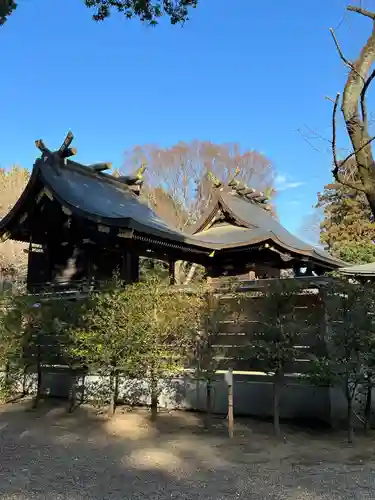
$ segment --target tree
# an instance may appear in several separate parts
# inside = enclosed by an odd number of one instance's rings
[[[323,211],[324,218],[320,225],[320,240],[332,254],[349,263],[366,263],[375,261],[375,225],[372,212],[364,193],[340,183],[335,182],[325,186],[324,191],[318,194],[317,208]],[[353,181],[359,180],[355,161],[351,160],[340,169],[340,177]]]
[[[10,170],[0,169],[0,218],[4,217],[10,210],[19,198],[27,183],[30,175],[28,171],[18,166],[13,166]],[[24,251],[26,244],[11,240],[8,240],[1,243],[0,250],[0,273],[5,279],[10,278],[20,277],[25,274],[27,263],[27,256]]]
[[[257,332],[249,344],[244,347],[244,354],[251,362],[255,360],[261,363],[262,369],[273,377],[273,419],[275,436],[279,437],[281,432],[279,410],[281,393],[285,383],[285,375],[291,364],[298,356],[299,352],[296,346],[299,344],[299,340],[306,332],[306,326],[302,327],[297,315],[296,296],[301,288],[292,280],[275,280],[264,290],[263,299],[256,299],[262,301],[260,316],[260,326],[261,332]]]
[[[7,292],[2,294],[1,299],[0,342],[0,355],[1,363],[5,370],[5,375],[3,381],[3,396],[8,397],[18,390],[19,375],[23,374],[23,396],[26,392],[25,385],[26,374],[29,368],[36,368],[37,375],[37,390],[33,405],[36,406],[41,396],[41,365],[43,361],[42,354],[39,343],[40,339],[39,330],[34,328],[36,325],[35,319],[40,313],[36,311],[35,300],[21,290],[17,293]],[[46,351],[50,352],[50,345]]]
[[[372,372],[373,358],[372,351],[374,343],[374,294],[372,285],[360,285],[351,283],[345,278],[334,282],[322,290],[325,299],[326,319],[326,331],[322,334],[326,347],[325,352],[314,356],[312,361],[310,378],[318,384],[328,386],[336,386],[342,390],[347,401],[347,419],[348,443],[353,442],[354,434],[353,426],[354,400],[359,387],[363,384],[368,385],[370,381],[367,376]]]
[[[333,30],[330,30],[340,57],[343,62],[349,69],[349,74],[345,86],[342,98],[341,109],[344,119],[346,130],[354,152],[340,162],[337,155],[336,134],[336,115],[340,100],[340,93],[337,94],[335,99],[330,99],[333,103],[332,128],[333,176],[337,182],[363,193],[369,204],[373,215],[375,215],[375,168],[371,142],[375,138],[370,136],[367,106],[367,92],[371,83],[375,76],[375,70],[370,71],[375,59],[375,13],[359,7],[349,5],[347,10],[361,15],[372,20],[373,24],[372,33],[363,47],[358,58],[354,61],[348,60],[343,53]],[[351,158],[355,158],[358,174],[358,178],[354,181],[348,181],[342,177],[342,169]]]
[[[71,341],[70,356],[76,360],[110,379],[110,415],[114,412],[118,397],[118,383],[120,372],[128,377],[147,379],[150,383],[152,417],[156,416],[159,392],[158,382],[160,378],[178,370],[190,347],[195,331],[200,320],[200,295],[172,289],[162,284],[156,277],[124,287],[116,277],[105,289],[91,294],[82,311],[80,322],[70,330]]]
[[[123,14],[127,19],[138,18],[142,21],[151,25],[156,25],[158,21],[163,15],[167,16],[172,24],[181,23],[188,20],[189,8],[193,8],[197,6],[199,0],[83,0],[86,6],[94,9],[93,19],[96,21],[101,21],[109,17],[113,10]],[[18,2],[13,0],[0,0],[0,26],[4,24],[8,18],[18,6]]]
[[[146,313],[149,320],[147,340],[148,349],[143,371],[149,380],[151,397],[151,415],[152,419],[156,418],[159,394],[160,394],[159,380],[178,374],[185,368],[195,342],[196,332],[200,329],[205,308],[203,290],[198,287],[194,290],[180,288],[166,287],[154,279],[148,283],[148,292],[145,296],[148,304]]]
[[[10,290],[1,292],[0,301],[0,366],[3,371],[3,376],[1,379],[1,399],[7,401],[9,397],[13,395],[16,390],[17,379],[16,375],[20,369],[22,354],[20,338],[20,334],[23,326],[23,317],[20,313],[20,309]]]
[[[171,226],[180,230],[188,231],[189,226],[198,220],[209,203],[212,195],[212,174],[223,182],[230,180],[234,174],[238,173],[237,179],[260,190],[266,191],[270,198],[274,193],[273,185],[275,174],[274,168],[270,160],[256,151],[247,150],[242,152],[238,144],[215,144],[210,142],[197,140],[189,143],[181,142],[168,148],[162,148],[150,145],[138,146],[125,153],[124,171],[132,171],[140,165],[146,166],[143,199],[153,208],[155,212]],[[176,263],[175,275],[177,283],[183,283],[188,284],[192,279],[197,277],[199,267],[195,264],[188,264],[181,261]]]
[[[209,202],[212,189],[211,173],[223,182],[228,181],[239,169],[238,180],[260,190],[267,191],[270,196],[274,193],[273,186],[275,174],[274,168],[270,160],[255,150],[247,150],[242,152],[238,144],[215,144],[210,142],[197,140],[189,143],[181,142],[168,148],[162,148],[150,145],[138,146],[125,153],[124,171],[132,171],[141,164],[146,166],[145,177],[144,195],[159,216],[163,218],[173,227],[180,229],[185,229],[199,218]]]
[[[86,301],[82,304],[81,317],[77,324],[70,327],[70,342],[68,347],[69,357],[90,370],[109,378],[109,387],[110,401],[109,414],[114,415],[118,397],[118,383],[120,371],[131,377],[136,375],[140,365],[140,357],[144,355],[145,347],[146,324],[142,307],[142,286],[133,286],[123,287],[121,282],[115,277],[103,290],[91,293]]]
[[[201,305],[202,309],[200,329],[197,332],[195,345],[191,353],[190,363],[195,369],[196,378],[198,385],[203,378],[206,385],[206,408],[204,424],[206,429],[210,429],[212,421],[212,405],[213,407],[212,395],[213,389],[212,384],[220,364],[220,357],[225,354],[222,349],[218,349],[220,331],[219,330],[220,321],[224,319],[228,308],[223,303],[217,295],[211,291],[207,291],[203,296],[204,300]]]

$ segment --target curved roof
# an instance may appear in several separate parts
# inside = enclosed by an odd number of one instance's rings
[[[352,276],[374,277],[375,275],[375,262],[371,262],[373,263],[369,263],[360,265],[354,265],[346,267],[340,268],[339,270],[341,274]]]
[[[12,209],[0,222],[0,237],[9,232],[9,237],[16,239],[22,239],[19,229],[32,203],[44,194],[57,200],[60,205],[71,213],[105,226],[110,226],[120,229],[127,229],[149,237],[168,242],[170,246],[175,246],[196,251],[202,251],[208,255],[212,251],[211,246],[200,242],[192,237],[170,227],[130,189],[137,182],[133,176],[118,178],[104,173],[102,169],[82,165],[76,162],[63,158],[56,152],[51,152],[44,147],[42,157],[36,160],[30,179],[23,193]]]
[[[267,199],[265,195],[232,180],[226,188],[219,185],[215,190],[210,204],[200,221],[186,234],[172,228],[151,209],[139,199],[133,191],[134,186],[141,183],[140,175],[119,178],[106,174],[107,164],[100,164],[85,166],[67,159],[75,153],[69,146],[74,137],[69,133],[59,151],[52,152],[46,148],[42,141],[37,141],[37,146],[42,152],[41,158],[36,160],[29,182],[23,193],[13,208],[0,222],[0,237],[9,232],[11,237],[24,241],[28,240],[21,230],[30,208],[43,195],[56,199],[63,209],[98,224],[117,228],[130,230],[131,237],[141,239],[158,244],[209,255],[214,250],[234,250],[261,244],[273,245],[288,255],[305,257],[313,260],[320,265],[333,268],[345,265],[322,250],[316,249],[291,234],[273,217],[266,203]],[[225,224],[214,225],[214,221],[220,211],[226,214]]]
[[[236,189],[222,187],[216,190],[212,200],[206,212],[192,229],[195,238],[208,244],[219,245],[223,248],[231,248],[241,246],[247,246],[262,243],[270,242],[287,252],[309,258],[319,263],[334,267],[344,266],[344,262],[334,258],[329,253],[308,244],[293,235],[281,225],[277,219],[273,217],[269,208],[263,201],[260,203],[256,201],[256,197],[249,198],[238,193]],[[215,223],[215,218],[221,211],[224,215],[224,221],[219,224]],[[260,198],[263,193],[258,193]]]
[[[109,225],[140,230],[145,230],[159,236],[185,241],[186,236],[178,231],[172,229],[132,192],[128,189],[127,185],[113,177],[102,173],[96,173],[72,161],[67,161],[66,167],[57,170],[52,168],[48,162],[40,162],[39,167],[44,184],[50,188],[60,202],[86,218],[105,223]]]

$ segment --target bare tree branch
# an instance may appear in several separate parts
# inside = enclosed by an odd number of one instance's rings
[[[342,179],[340,175],[340,166],[342,169],[343,165],[356,153],[351,153],[343,162],[339,162],[337,158],[336,139],[336,120],[337,108],[339,103],[340,97],[340,93],[337,93],[335,100],[331,98],[327,97],[325,98],[329,100],[334,104],[333,108],[332,117],[332,152],[333,156],[334,166],[332,173],[336,181],[343,185],[361,192],[365,192],[365,190],[361,184],[348,182]]]
[[[332,172],[335,178],[338,174],[339,168],[339,164],[337,159],[336,142],[336,117],[337,109],[340,97],[340,93],[337,93],[335,100],[330,99],[332,98],[326,97],[326,99],[330,100],[334,104],[333,108],[332,119],[332,149],[334,165],[334,168]]]
[[[306,136],[302,131],[300,128],[296,130],[301,136],[304,141],[314,150],[317,152],[321,153],[322,151],[315,147]]]
[[[358,13],[371,19],[375,20],[375,13],[357,6],[354,6],[351,5],[347,6],[347,8],[348,12],[349,11]]]
[[[352,62],[347,59],[344,55],[342,51],[336,36],[333,29],[331,28],[330,27],[330,32],[334,41],[336,47],[338,52],[341,59],[347,67],[348,66],[351,70],[355,70],[355,69]]]
[[[340,161],[340,167],[341,167],[350,159],[371,143],[372,143],[375,138],[375,136],[373,136],[364,143],[358,150],[354,151],[347,156],[341,163]]]
[[[341,108],[345,122],[346,128],[354,153],[348,157],[344,161],[354,156],[358,174],[363,193],[364,192],[374,214],[375,214],[375,175],[374,160],[370,143],[375,139],[370,137],[368,127],[368,121],[366,105],[366,92],[375,75],[371,74],[367,77],[375,60],[375,13],[355,6],[348,6],[347,10],[358,13],[373,20],[373,26],[372,33],[363,47],[357,59],[352,63],[353,67],[348,76],[344,89]],[[336,165],[334,171],[339,175]],[[340,162],[340,168],[344,163]],[[358,185],[354,187],[358,190]]]

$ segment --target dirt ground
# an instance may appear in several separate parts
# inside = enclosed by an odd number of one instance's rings
[[[89,407],[81,407],[72,414],[67,413],[64,405],[45,401],[36,411],[27,411],[30,403],[26,401],[0,407],[0,499],[70,499],[191,499],[302,500],[375,499],[375,435],[358,437],[354,446],[350,447],[345,443],[345,434],[284,424],[284,439],[277,441],[273,438],[271,424],[252,420],[236,420],[235,436],[231,441],[227,436],[224,419],[215,419],[212,432],[203,431],[200,415],[183,412],[160,413],[156,422],[151,424],[147,410],[126,411],[120,408],[113,419],[109,419]]]

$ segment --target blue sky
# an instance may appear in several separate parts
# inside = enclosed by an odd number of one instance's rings
[[[371,21],[352,13],[345,14],[345,0],[200,0],[199,8],[192,12],[190,22],[183,27],[172,27],[165,21],[155,28],[146,27],[135,21],[128,22],[116,14],[100,25],[92,21],[90,13],[81,0],[20,0],[19,8],[0,31],[1,60],[0,166],[5,167],[15,163],[30,168],[37,154],[33,140],[43,138],[50,147],[58,147],[67,130],[73,130],[79,160],[83,162],[112,161],[115,167],[121,167],[125,150],[137,144],[152,143],[168,146],[180,141],[197,139],[218,142],[237,142],[244,148],[256,149],[271,158],[277,171],[279,192],[277,206],[281,221],[293,232],[297,232],[305,216],[311,212],[317,193],[330,178],[331,157],[328,143],[312,134],[312,130],[326,138],[330,137],[331,104],[324,99],[325,95],[333,96],[343,89],[346,72],[336,53],[328,29],[338,27],[337,34],[347,57],[354,57],[371,31]],[[362,0],[369,9],[374,0]],[[342,134],[341,145],[346,145]]]

